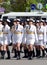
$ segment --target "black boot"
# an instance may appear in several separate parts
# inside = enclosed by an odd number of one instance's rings
[[[28,60],[31,60],[30,54],[32,53],[29,51],[28,52]]]
[[[36,57],[40,57],[40,50],[38,49],[36,49]]]
[[[1,49],[0,51],[0,59],[1,57]]]
[[[46,54],[47,52],[47,48],[45,48]]]
[[[38,51],[38,55],[37,58],[41,58],[40,54],[41,54],[40,48]]]
[[[29,51],[28,54],[28,60],[32,60],[32,57],[33,51]]]
[[[31,51],[31,61],[33,56],[33,51]]]
[[[26,56],[28,59],[28,49],[26,49]]]
[[[1,59],[4,59],[5,53],[7,51],[1,51]]]
[[[17,56],[17,52],[15,48],[14,50],[14,54],[15,54],[13,58],[16,58]]]
[[[33,48],[33,57],[35,57],[35,52]]]
[[[28,49],[27,49],[25,50],[24,51],[24,57],[22,58],[27,58],[28,56]]]
[[[36,57],[38,57],[38,49],[36,47]]]
[[[4,59],[3,52],[2,50],[1,53],[1,59]]]
[[[20,51],[17,51],[17,60],[18,60],[22,59],[20,57]]]
[[[45,57],[45,50],[42,50],[42,58]]]
[[[10,59],[10,51],[8,49],[7,54],[9,56],[5,59]]]

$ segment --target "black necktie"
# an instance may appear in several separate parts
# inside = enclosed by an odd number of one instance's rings
[[[31,28],[30,24],[29,26],[29,30]]]
[[[18,24],[16,27],[16,31],[18,28]]]
[[[39,30],[41,27],[40,25]]]

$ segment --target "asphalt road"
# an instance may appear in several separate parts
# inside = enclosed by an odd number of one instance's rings
[[[37,58],[33,58],[33,60],[29,60],[25,58],[22,58],[24,55],[25,54],[21,53],[21,60],[17,60],[14,58],[12,58],[14,54],[12,52],[11,55],[11,59],[9,60],[3,59],[5,60],[0,59],[0,65],[47,65],[47,57],[38,59]],[[12,49],[12,47],[8,47],[10,48],[10,53]],[[5,54],[5,59],[7,55],[8,54]]]

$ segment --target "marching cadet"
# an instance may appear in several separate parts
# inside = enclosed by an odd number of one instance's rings
[[[16,31],[16,24],[17,26],[16,21],[18,20],[14,19],[13,24],[11,31],[12,35],[12,46],[13,46],[12,50],[14,51],[14,55],[13,58],[16,58],[17,57],[17,53],[16,44],[15,38],[16,40],[16,34],[13,33]]]
[[[28,27],[28,23],[29,19],[28,18],[26,22],[25,20],[24,26],[24,30],[23,28],[24,34],[23,32],[23,37],[22,41],[24,50],[24,54],[23,58],[27,58],[28,56],[28,50],[26,42],[26,31],[25,31]]]
[[[20,44],[22,43],[23,31],[23,27],[24,26],[20,25],[20,20],[18,19],[14,20],[17,22],[15,23],[16,25],[14,29],[14,34],[13,39],[13,43],[15,46],[15,51],[17,54],[17,60],[20,59]]]
[[[37,35],[36,28],[33,23],[33,19],[30,18],[29,21],[29,25],[27,29],[26,30],[26,35],[27,33],[26,38],[26,42],[28,46],[28,59],[31,60],[32,58],[33,51],[33,47],[35,42],[35,38],[37,42],[38,40]]]
[[[43,24],[44,24],[44,20],[40,20],[39,28],[38,33],[38,45],[40,46],[40,50],[42,50],[42,57],[46,56],[45,55],[44,49],[45,49],[46,37],[46,29]]]
[[[23,47],[23,44],[21,42],[20,48],[20,52],[23,53],[23,49],[22,51]],[[24,21],[20,21],[20,23],[24,28]]]
[[[40,48],[38,47],[40,47],[38,42],[35,41],[35,45],[36,53],[36,57],[38,57],[39,59],[40,55]],[[39,25],[40,21],[38,20],[36,20],[36,24],[37,34],[38,36]]]
[[[35,46],[34,44],[33,53],[33,57],[35,57]],[[33,24],[35,27],[35,20],[33,20]]]
[[[45,49],[46,53],[45,51],[47,57],[47,21],[44,22],[44,26],[46,29],[46,40]]]
[[[2,22],[3,22],[0,18],[0,51],[2,56],[2,50],[1,47],[2,49],[3,39],[3,27]]]
[[[3,34],[3,38],[2,51],[2,57],[4,60],[4,56],[7,51],[7,53],[8,57],[5,59],[10,59],[10,52],[8,47],[10,38],[10,27],[8,26],[8,22],[6,21],[4,21]]]
[[[17,31],[16,35],[17,41],[16,40],[17,48],[17,59],[20,59],[20,44],[22,43],[23,33],[23,27],[24,26],[20,25],[20,21],[21,20],[17,19],[17,28],[16,33]]]

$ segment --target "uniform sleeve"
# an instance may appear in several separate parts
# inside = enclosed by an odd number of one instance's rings
[[[9,26],[8,33],[8,40],[10,44],[11,42],[11,33],[10,28]]]
[[[38,39],[36,27],[35,28],[35,39],[37,43],[38,41]]]
[[[23,43],[25,43],[26,35],[26,31],[24,27],[23,32],[22,44]]]
[[[23,27],[22,25],[22,32],[21,30],[22,34],[22,39],[23,37],[23,32],[24,34]]]
[[[44,26],[44,44],[46,44],[46,28]]]

